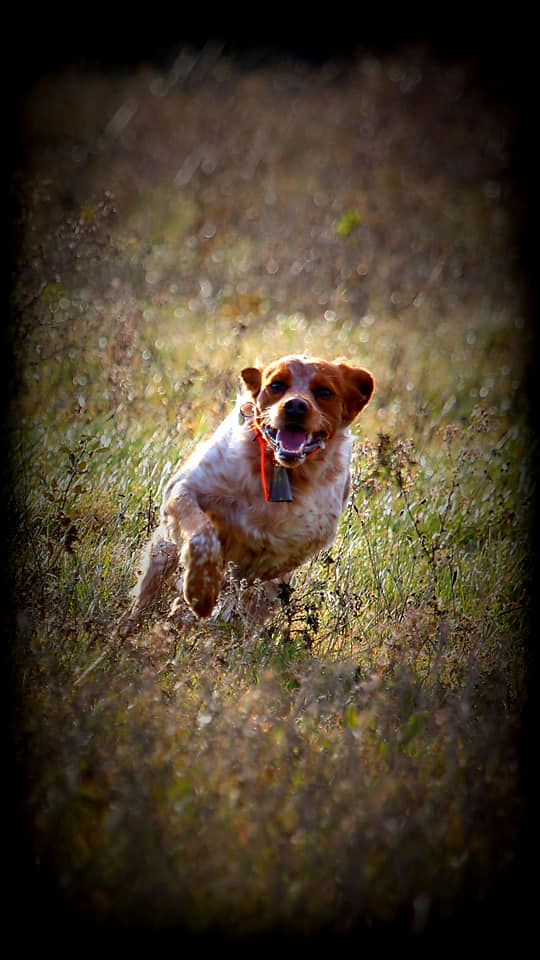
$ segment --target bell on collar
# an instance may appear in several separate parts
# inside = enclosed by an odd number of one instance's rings
[[[270,502],[291,502],[293,498],[289,477],[287,469],[277,464],[274,468],[270,498]]]

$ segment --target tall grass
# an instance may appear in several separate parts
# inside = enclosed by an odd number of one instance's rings
[[[18,385],[12,421],[12,558],[16,576],[17,741],[25,779],[26,818],[34,867],[71,915],[90,923],[225,934],[342,932],[394,925],[417,934],[487,902],[516,857],[522,812],[518,744],[527,683],[523,650],[528,624],[531,444],[524,387],[529,340],[512,252],[512,196],[502,185],[508,121],[466,89],[467,67],[444,68],[417,51],[388,61],[367,58],[350,65],[336,87],[324,72],[303,74],[287,64],[247,75],[226,60],[200,69],[187,87],[145,70],[121,79],[77,75],[44,79],[29,98],[25,122],[35,144],[16,182],[20,201],[20,267],[13,294]],[[262,626],[240,615],[232,621],[171,625],[159,604],[129,643],[116,637],[113,624],[125,607],[139,549],[156,521],[161,492],[171,469],[231,408],[241,366],[295,351],[351,358],[373,370],[377,393],[356,425],[352,496],[333,547],[304,566],[272,619]],[[409,91],[420,121],[405,107],[396,76],[421,77]],[[284,91],[295,96],[300,123],[293,125],[281,105]],[[441,143],[421,136],[427,117],[441,135]],[[235,119],[224,121],[219,97],[224,97]],[[65,120],[50,106],[61,97]]]

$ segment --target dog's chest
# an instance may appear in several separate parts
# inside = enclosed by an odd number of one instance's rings
[[[341,498],[333,494],[324,496],[318,495],[315,490],[310,497],[283,503],[259,503],[235,502],[233,508],[222,510],[219,503],[212,504],[208,512],[218,530],[223,546],[225,560],[235,563],[241,576],[268,578],[294,569],[334,539],[341,511]]]
[[[343,506],[343,495],[349,469],[350,449],[346,442],[318,463],[309,466],[310,482],[300,482],[299,475],[291,474],[293,502],[265,502],[260,475],[253,467],[253,446],[231,444],[211,450],[195,470],[199,503],[211,518],[218,531],[223,546],[224,560],[234,563],[241,577],[267,579],[292,570],[333,541]]]

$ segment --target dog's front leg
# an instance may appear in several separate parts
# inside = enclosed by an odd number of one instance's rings
[[[180,559],[184,569],[183,590],[185,600],[198,617],[205,618],[210,616],[218,598],[221,589],[224,565],[221,544],[215,528],[211,521],[201,508],[194,494],[180,481],[171,487],[164,506],[164,515],[171,538],[181,549]]]

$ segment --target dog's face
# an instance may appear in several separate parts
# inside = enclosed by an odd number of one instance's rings
[[[359,413],[370,399],[374,385],[373,377],[368,371],[339,362],[329,362],[316,358],[294,355],[281,358],[261,369],[254,367],[243,369],[241,378],[255,400],[256,422],[273,448],[276,460],[284,466],[293,467],[303,463],[307,456],[317,449],[324,448],[325,442],[331,438],[339,427],[348,425]]]

